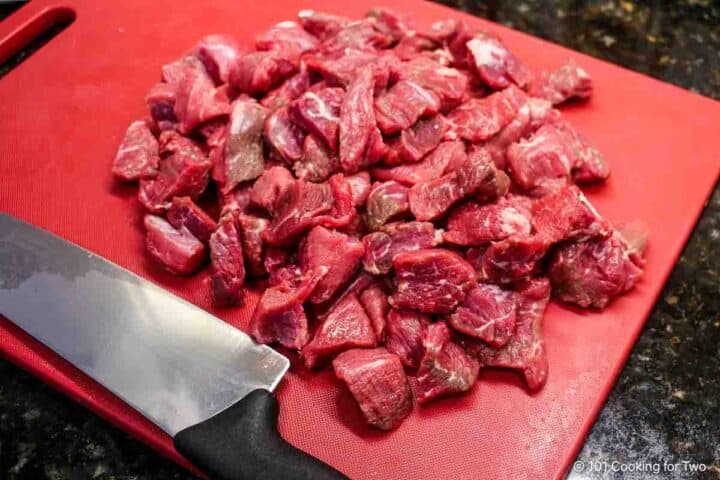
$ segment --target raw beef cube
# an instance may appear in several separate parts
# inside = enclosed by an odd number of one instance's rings
[[[303,157],[303,142],[305,138],[305,134],[300,127],[292,121],[288,112],[288,108],[284,107],[276,110],[268,116],[265,122],[263,134],[267,144],[285,160],[291,163],[298,161]]]
[[[498,349],[482,344],[477,344],[474,352],[481,363],[488,366],[508,368],[519,370],[523,373],[528,388],[533,391],[539,390],[546,382],[548,371],[548,365],[544,341],[542,333],[542,321],[550,294],[550,284],[546,278],[532,280],[518,291],[517,325],[515,333],[504,347]]]
[[[526,102],[526,95],[516,87],[513,86],[483,98],[472,98],[448,114],[448,120],[452,125],[451,129],[458,136],[471,142],[477,142],[489,139],[499,132],[515,118],[520,108]]]
[[[486,249],[468,249],[468,259],[475,267],[478,272],[480,279],[495,283],[510,283],[527,277],[534,271],[537,263],[544,256],[550,244],[542,237],[538,235],[518,235],[493,243]]]
[[[151,88],[145,98],[147,104],[152,118],[157,127],[160,131],[177,129],[177,117],[175,116],[174,107],[176,100],[176,96],[177,86],[166,83],[158,83]]]
[[[345,350],[358,347],[372,347],[376,345],[376,340],[372,324],[355,294],[351,293],[347,296],[329,312],[328,316],[319,327],[313,338],[301,352],[309,369],[317,366],[320,362]]]
[[[379,157],[373,158],[374,145],[378,140],[382,143],[379,131],[376,127],[373,106],[373,85],[372,70],[366,66],[349,86],[340,108],[339,133],[339,144],[340,162],[344,171],[348,173],[356,173],[362,166],[375,162]]]
[[[328,300],[350,280],[359,268],[364,254],[364,247],[361,241],[340,232],[334,232],[320,226],[315,226],[308,234],[299,251],[299,258],[303,271],[311,271],[323,266],[328,268],[328,272],[317,285],[309,301],[316,304],[322,303]]]
[[[418,163],[399,165],[395,167],[383,168],[376,167],[372,169],[372,176],[382,181],[392,180],[410,186],[435,179],[450,171],[454,170],[454,167],[463,163],[467,158],[464,145],[462,141],[447,141],[441,143]]]
[[[337,152],[340,105],[344,96],[344,91],[340,88],[326,88],[316,91],[308,91],[290,104],[289,111],[290,115],[294,122],[310,133],[321,139],[332,152]]]
[[[567,184],[574,161],[574,156],[564,137],[553,124],[545,124],[527,140],[521,140],[508,148],[506,156],[511,177],[520,187],[526,190],[532,190],[538,188],[553,190],[560,186]]]
[[[558,120],[555,120],[554,125],[562,136],[572,155],[572,176],[574,181],[581,183],[590,183],[604,180],[609,176],[610,172],[609,166],[599,151],[588,143],[569,123]]]
[[[434,115],[434,116],[419,120],[414,126],[409,129],[405,130],[391,142],[384,158],[383,162],[388,165],[396,165],[404,163],[416,163],[422,160],[424,156],[437,147],[441,141],[447,130],[447,123],[442,115]]]
[[[503,44],[499,38],[482,33],[478,33],[466,43],[470,63],[483,83],[495,90],[503,89],[514,83],[523,89],[530,84],[532,77],[530,72],[519,59],[512,54]]]
[[[280,265],[273,269],[269,270],[268,281],[269,285],[274,286],[284,284],[293,287],[295,287],[301,283],[302,279],[302,269],[295,263],[287,263],[289,264]]]
[[[207,72],[216,84],[222,84],[228,82],[231,69],[245,51],[234,38],[228,35],[216,34],[206,36],[195,46],[194,53],[202,62]]]
[[[442,111],[446,111],[458,105],[462,100],[468,87],[468,79],[466,75],[459,70],[442,65],[426,57],[418,57],[404,64],[401,76],[404,79],[413,80],[422,87],[433,92],[440,98]]]
[[[298,17],[303,28],[311,34],[322,40],[334,36],[348,24],[352,21],[348,18],[331,14],[306,9],[298,12]]]
[[[359,296],[363,290],[376,283],[377,279],[363,271],[360,271],[341,291],[328,301],[322,304],[313,304],[313,312],[315,317],[320,320],[324,319],[347,295],[354,294],[359,297]]]
[[[586,307],[603,308],[615,297],[633,288],[642,273],[642,269],[631,260],[628,246],[617,234],[605,239],[594,239],[583,242],[562,245],[556,250],[549,268],[549,274],[553,290],[553,295],[563,301]]]
[[[379,95],[391,83],[398,79],[402,70],[402,63],[398,57],[390,51],[377,52],[352,48],[347,48],[340,52],[311,55],[306,55],[303,59],[306,63],[309,70],[318,73],[325,81],[325,86],[337,86],[347,88],[357,78],[358,72],[365,68],[370,68],[374,86],[374,94]]]
[[[197,132],[201,137],[205,139],[205,143],[209,150],[218,147],[222,143],[223,139],[227,134],[227,122],[225,118],[219,117],[202,124],[197,128]]]
[[[393,258],[393,265],[396,276],[396,290],[389,302],[396,308],[407,308],[429,313],[447,314],[452,312],[459,304],[463,302],[467,293],[475,283],[476,273],[472,266],[456,253],[442,249],[425,249],[412,252],[400,253]]]
[[[240,228],[244,259],[249,274],[254,277],[260,277],[266,273],[264,265],[264,246],[262,238],[263,233],[267,228],[269,224],[269,220],[249,214],[239,214],[237,218]]]
[[[353,193],[349,182],[346,181],[344,175],[337,174],[330,177],[327,182],[332,194],[333,202],[330,212],[317,217],[316,224],[329,228],[340,229],[347,227],[351,224],[356,215],[356,210],[354,206]]]
[[[402,37],[392,50],[394,54],[404,61],[409,61],[418,57],[419,55],[433,51],[438,48],[438,43],[430,39],[417,35]]]
[[[359,238],[370,232],[365,221],[365,216],[360,214],[355,214],[350,223],[345,227],[339,229],[348,234]]]
[[[627,246],[629,256],[632,261],[639,266],[643,266],[644,262],[643,255],[648,243],[650,231],[648,226],[645,222],[638,220],[634,220],[617,225],[616,230],[617,238],[625,243]]]
[[[591,77],[586,71],[571,60],[557,69],[549,73],[543,73],[541,77],[535,80],[530,87],[529,93],[533,96],[545,99],[556,105],[571,99],[586,99],[591,96],[593,89],[593,83]]]
[[[157,213],[167,210],[171,205],[172,198],[176,196],[188,196],[195,198],[201,194],[207,186],[211,164],[202,151],[192,140],[183,137],[172,131],[162,133],[160,140],[161,153],[171,153],[160,161],[160,171],[154,179],[144,179],[140,181],[139,198],[142,205],[150,212]]]
[[[526,103],[520,107],[514,119],[509,123],[503,127],[501,131],[486,141],[479,146],[489,152],[498,169],[503,169],[507,166],[505,156],[508,147],[519,140],[524,136],[532,132],[529,126],[531,119],[531,110],[530,103],[536,99],[529,99]]]
[[[582,240],[599,236],[605,237],[611,234],[611,226],[602,218],[577,186],[572,185],[561,188],[555,192],[539,199],[532,205],[532,222],[536,231],[550,242],[554,243],[566,240]]]
[[[447,230],[443,237],[446,242],[462,245],[481,245],[493,241],[499,241],[514,235],[530,234],[532,226],[529,213],[523,209],[501,200],[493,204],[480,205],[474,202],[465,204],[455,209],[449,216]]]
[[[307,63],[308,70],[321,76],[326,82],[319,82],[324,84],[323,89],[329,85],[346,87],[350,85],[357,76],[358,72],[367,67],[371,69],[373,79],[387,82],[388,72],[382,68],[378,68],[375,64],[378,60],[378,56],[377,52],[362,50],[354,48],[349,48],[342,52],[311,55],[307,55],[302,59]],[[378,84],[374,87],[378,88]]]
[[[259,95],[267,93],[297,71],[298,51],[289,52],[274,50],[272,51],[259,51],[247,53],[240,58],[230,72],[229,84],[238,91],[252,95]]]
[[[495,285],[489,284],[478,284],[470,290],[464,301],[448,319],[450,326],[458,332],[480,339],[497,348],[501,347],[506,344],[513,334],[516,322],[516,296],[513,291],[505,290]]]
[[[389,181],[382,183],[376,183],[371,190],[367,199],[367,224],[371,230],[376,230],[392,219],[409,212],[408,195],[408,187],[402,185],[394,181]]]
[[[327,270],[323,268],[317,271],[309,272],[301,278],[296,284],[281,283],[265,290],[262,295],[253,314],[249,329],[250,333],[257,342],[267,344],[276,342],[286,347],[299,350],[307,344],[309,337],[307,318],[302,304],[310,295],[319,281],[325,274]]]
[[[327,213],[332,209],[334,198],[332,190],[327,183],[316,184],[298,180],[292,185],[278,201],[277,212],[273,217],[270,227],[265,235],[265,241],[274,246],[286,246],[290,244],[314,225],[315,217]]]
[[[211,270],[210,277],[214,304],[221,306],[229,306],[237,304],[242,298],[245,273],[241,233],[236,216],[231,214],[221,218],[217,229],[210,238],[209,244],[210,248]]]
[[[371,321],[376,337],[379,342],[383,342],[385,338],[386,318],[390,309],[386,293],[379,284],[374,284],[364,290],[360,296],[360,301]]]
[[[179,130],[186,134],[190,132],[199,124],[230,113],[230,106],[227,96],[222,89],[215,87],[211,79],[204,70],[189,68],[177,85],[176,98],[174,105],[174,112],[179,124]]]
[[[461,347],[450,340],[450,332],[445,322],[438,322],[429,326],[423,339],[424,353],[417,374],[417,398],[419,403],[425,403],[437,397],[467,392],[474,384],[477,379],[480,366],[477,360],[469,356]]]
[[[176,229],[162,218],[154,215],[145,215],[144,222],[147,231],[146,240],[146,248],[151,257],[165,269],[173,273],[181,275],[191,274],[200,268],[205,259],[205,249],[202,243],[185,228]]]
[[[291,45],[301,53],[315,48],[318,44],[318,39],[314,36],[306,31],[297,23],[293,21],[283,21],[271,27],[270,29],[256,37],[256,48],[259,50],[271,50],[287,46],[287,43]]]
[[[234,212],[245,213],[249,210],[252,185],[248,184],[244,184],[237,187],[228,193],[218,192],[221,209],[219,217],[223,217],[228,213]]]
[[[188,55],[173,62],[162,66],[162,81],[173,86],[178,86],[184,79],[187,75],[189,70],[196,70],[203,74],[208,75],[201,61],[196,56]]]
[[[363,171],[356,174],[345,177],[345,181],[349,184],[352,192],[353,202],[354,206],[361,206],[365,204],[367,200],[371,190],[370,176],[368,172]]]
[[[217,223],[212,218],[193,202],[190,197],[176,197],[172,199],[172,204],[167,213],[167,220],[177,229],[184,227],[194,236],[203,243],[207,244],[212,234],[217,228]]]
[[[452,56],[452,65],[458,68],[470,71],[477,78],[477,73],[475,67],[470,63],[473,61],[472,56],[468,49],[467,44],[473,37],[477,33],[482,35],[484,32],[476,28],[472,28],[463,21],[458,21],[455,25],[455,29],[451,34],[444,42],[445,46]],[[477,83],[473,78],[473,83]]]
[[[544,124],[558,123],[562,123],[562,115],[560,111],[554,108],[549,101],[539,98],[529,97],[526,104],[529,108],[530,118],[525,134],[528,135],[535,132]]]
[[[353,349],[342,353],[333,362],[334,374],[347,385],[369,425],[384,430],[389,430],[397,427],[412,412],[412,395],[409,383],[402,365],[396,355],[389,353],[383,348],[374,349]]]
[[[272,111],[288,106],[294,100],[306,91],[310,86],[310,79],[307,70],[301,66],[300,71],[286,80],[278,87],[268,93],[261,101],[262,105]]]
[[[409,16],[399,14],[389,9],[376,7],[368,11],[366,16],[375,20],[374,24],[375,28],[391,37],[393,41],[397,41],[406,36],[414,33],[414,23]]]
[[[228,133],[226,125],[225,128],[217,130],[210,140],[211,141],[206,140],[206,144],[208,152],[208,158],[211,163],[211,177],[219,186],[224,184],[227,180],[225,164],[225,154],[227,146]],[[218,192],[222,193],[220,188],[218,188]]]
[[[280,200],[292,186],[295,180],[291,172],[284,167],[276,166],[265,170],[255,182],[252,188],[250,196],[251,202],[263,208],[272,215],[276,213]]]
[[[419,250],[433,247],[440,243],[442,232],[435,230],[433,224],[428,222],[406,222],[385,225],[381,231],[372,233],[362,238],[365,246],[364,269],[375,275],[388,273],[392,268],[393,258],[399,253]]]
[[[151,178],[157,175],[159,159],[159,150],[158,143],[145,121],[134,121],[128,128],[116,154],[113,164],[112,171],[116,178],[127,181],[136,180],[140,178]]]
[[[369,19],[359,21],[355,21],[347,24],[333,36],[325,40],[320,47],[324,52],[342,52],[348,48],[358,48],[368,50],[382,49],[390,46],[393,40],[390,36],[375,29],[374,22]]]
[[[440,43],[445,42],[455,35],[459,27],[460,20],[450,19],[439,20],[432,23],[429,28],[418,32],[419,36],[430,39],[435,42]]]
[[[469,156],[463,165],[454,171],[436,179],[416,184],[410,189],[408,194],[411,211],[416,219],[423,221],[434,220],[441,216],[456,202],[470,195],[494,196],[498,194],[499,178],[497,170],[488,153],[482,150],[478,150]]]
[[[387,315],[386,336],[385,344],[388,351],[397,355],[405,366],[412,368],[417,368],[423,355],[423,348],[422,341],[430,321],[429,316],[412,310],[401,310],[391,309]]]
[[[274,217],[264,239],[272,246],[286,246],[307,230],[316,225],[320,225],[329,228],[342,228],[348,226],[352,221],[355,215],[355,209],[353,205],[352,193],[349,183],[345,181],[343,175],[339,174],[331,177],[326,183],[316,184],[299,180],[294,183],[279,200]]]
[[[293,164],[293,169],[297,177],[312,182],[319,182],[327,180],[333,174],[339,172],[341,168],[339,160],[337,156],[329,151],[322,143],[312,135],[307,135],[303,143],[303,154],[301,158]]]
[[[177,132],[173,131],[165,131],[160,133],[158,139],[159,151],[160,155],[164,158],[170,155],[175,154],[193,159],[197,161],[203,160],[205,156],[201,147],[196,141]]]
[[[268,274],[268,282],[272,287],[283,283],[290,285],[295,285],[302,275],[301,267],[297,264],[293,255],[285,249],[266,247],[264,251],[263,265],[264,269]]]
[[[440,99],[432,92],[425,89],[412,80],[401,80],[391,87],[389,91],[379,97],[375,101],[375,116],[380,130],[385,134],[392,134],[410,128],[422,116],[437,113],[440,107]]]
[[[539,99],[533,98],[529,98],[525,104],[519,109],[516,117],[497,134],[488,140],[480,144],[479,147],[486,150],[490,154],[498,169],[505,169],[507,162],[506,155],[509,147],[523,138],[532,134],[546,123],[551,123],[556,122],[560,119],[555,114],[559,115],[558,111],[553,109],[549,102]]]
[[[224,192],[230,191],[243,181],[255,179],[263,173],[265,165],[262,136],[267,110],[252,99],[240,98],[233,103],[232,111],[230,117],[229,128],[224,160],[225,180],[223,187]]]

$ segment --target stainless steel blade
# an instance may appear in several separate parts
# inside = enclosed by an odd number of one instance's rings
[[[117,395],[171,435],[209,418],[230,406],[258,387],[273,390],[289,367],[289,360],[265,345],[257,345],[245,334],[204,311],[130,272],[90,252],[34,226],[0,213],[0,313]]]

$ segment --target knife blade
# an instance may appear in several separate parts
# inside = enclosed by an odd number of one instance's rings
[[[284,442],[276,430],[278,406],[272,393],[289,367],[289,359],[265,345],[257,345],[245,334],[205,311],[93,253],[23,221],[0,213],[0,313],[119,397],[172,436],[179,451],[213,478],[227,480],[258,478],[267,476],[304,479],[317,478],[343,478],[337,471]]]

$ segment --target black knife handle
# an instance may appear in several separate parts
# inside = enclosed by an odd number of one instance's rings
[[[277,424],[279,405],[274,395],[266,390],[259,389],[252,392],[229,408],[203,422],[180,431],[174,437],[174,445],[179,452],[213,480],[243,480],[268,479],[307,480],[339,480],[347,478],[338,471],[287,443],[278,433]]]

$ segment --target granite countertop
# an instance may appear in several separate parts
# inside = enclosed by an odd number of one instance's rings
[[[570,479],[621,478],[720,479],[720,254],[720,189],[717,185],[693,234],[658,301],[628,361],[578,456],[578,469],[569,473]],[[506,25],[647,74],[713,98],[720,99],[720,4],[713,0],[654,1],[650,2],[583,0],[523,1],[519,2],[448,0],[443,2]],[[188,473],[11,364],[0,360],[0,479],[191,479]],[[612,472],[613,465],[634,465],[640,463],[680,464],[672,471],[634,473]],[[683,461],[705,465],[706,471],[695,474],[684,470]],[[605,465],[609,470],[604,473],[596,471]]]

